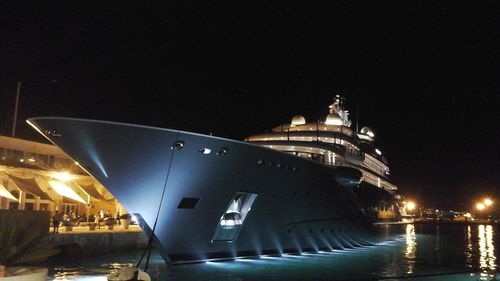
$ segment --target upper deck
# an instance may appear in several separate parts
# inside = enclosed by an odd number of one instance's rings
[[[358,132],[350,128],[351,122],[348,117],[348,112],[341,107],[340,96],[330,107],[330,112],[324,121],[306,123],[304,116],[294,116],[290,124],[283,124],[274,128],[269,132],[250,136],[245,140],[302,157],[328,165],[342,165],[355,167],[363,172],[363,180],[373,185],[392,191],[398,189],[388,180],[389,170],[387,162],[381,151],[374,146],[375,135],[370,128],[364,127]]]

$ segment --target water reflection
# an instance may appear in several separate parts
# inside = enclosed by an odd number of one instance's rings
[[[493,238],[494,234],[493,227],[490,225],[484,226],[486,225],[479,225],[478,229],[479,251],[480,256],[479,259],[479,265],[482,272],[481,275],[481,280],[490,280],[488,277],[495,274],[496,266],[496,257],[494,253],[494,249]]]
[[[415,229],[413,224],[408,224],[406,227],[406,239],[405,256],[408,265],[407,272],[409,274],[413,273],[413,271],[415,263],[415,259],[416,245],[417,245],[416,240]]]
[[[495,243],[500,243],[500,237],[495,236],[495,226],[451,224],[442,224],[439,228],[434,225],[397,225],[397,235],[373,247],[363,247],[352,249],[301,253],[303,254],[284,254],[280,256],[268,256],[264,255],[259,258],[238,258],[234,261],[214,262],[184,265],[177,265],[166,268],[158,252],[154,252],[150,273],[154,280],[175,280],[180,281],[203,280],[231,281],[240,280],[254,281],[287,280],[293,281],[312,280],[409,280],[422,281],[447,280],[451,281],[460,280],[500,280],[500,278],[495,279],[496,263]],[[53,266],[49,280],[68,281],[105,280],[107,274],[117,267],[134,264],[142,252],[128,254],[122,253],[114,255],[83,260],[82,264],[74,267],[66,266]],[[468,272],[461,274],[450,274],[455,272]]]
[[[470,271],[473,267],[473,251],[472,234],[471,227],[472,226],[468,225],[466,230],[467,242],[465,254],[466,264],[466,266]]]

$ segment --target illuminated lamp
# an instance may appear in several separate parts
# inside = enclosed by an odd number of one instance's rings
[[[486,204],[481,203],[477,203],[476,205],[476,209],[480,211],[484,210],[486,206],[484,205]]]
[[[485,204],[483,205],[490,206],[494,203],[493,202],[491,199],[487,198],[485,199],[484,199],[483,203]]]
[[[18,199],[13,196],[1,183],[0,185],[0,196],[3,197],[13,200],[17,201]]]
[[[62,183],[57,181],[52,180],[48,182],[54,190],[56,192],[61,195],[72,199],[80,202],[84,204],[88,203],[83,199],[72,189],[68,186]]]
[[[409,201],[408,203],[407,201],[406,207],[408,211],[411,211],[415,209],[416,208],[416,204],[413,202]]]
[[[67,181],[73,178],[72,177],[68,172],[57,172],[53,174],[53,178],[54,177],[61,181]]]

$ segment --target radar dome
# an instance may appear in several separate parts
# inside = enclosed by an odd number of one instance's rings
[[[375,138],[373,137],[375,136],[372,129],[368,127],[363,127],[360,132],[363,134],[370,136],[371,138]]]
[[[336,125],[338,126],[343,125],[343,121],[340,115],[339,114],[334,112],[335,113],[332,113],[328,114],[327,119],[326,117],[325,124],[328,125]]]
[[[305,118],[303,116],[299,115],[294,115],[296,116],[293,116],[291,123],[291,125],[304,125],[306,122]]]

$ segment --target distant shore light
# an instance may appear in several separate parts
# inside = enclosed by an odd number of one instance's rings
[[[483,200],[483,202],[485,206],[490,206],[494,203],[493,202],[491,199],[487,198]]]
[[[486,206],[484,205],[486,204],[481,203],[477,203],[476,205],[476,209],[480,211],[484,210]]]
[[[406,207],[408,211],[411,211],[415,209],[416,207],[416,203],[415,203],[411,201],[409,201],[408,203],[407,201]]]

